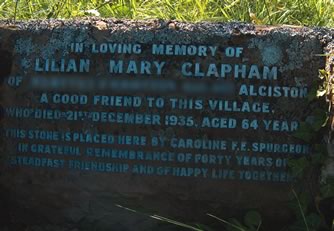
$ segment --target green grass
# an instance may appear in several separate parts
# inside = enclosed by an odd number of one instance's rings
[[[0,0],[0,18],[7,19],[36,19],[59,18],[70,18],[88,16],[99,15],[102,17],[112,17],[134,19],[146,19],[150,18],[171,19],[186,21],[239,21],[253,22],[259,24],[287,24],[313,26],[321,26],[334,27],[334,0],[108,0],[37,0]]]

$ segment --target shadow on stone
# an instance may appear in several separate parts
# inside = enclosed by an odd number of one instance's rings
[[[4,117],[5,115],[5,111],[3,107],[2,106],[1,104],[0,106],[0,122]]]
[[[0,85],[2,85],[4,81],[5,77],[6,77],[11,74],[12,59],[11,55],[12,56],[10,52],[4,50],[0,50]]]

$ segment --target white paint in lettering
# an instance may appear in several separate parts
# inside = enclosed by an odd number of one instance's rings
[[[262,68],[260,68],[256,65],[252,65],[249,67],[246,65],[241,65],[237,64],[232,66],[231,64],[222,64],[210,63],[205,65],[200,63],[185,62],[181,66],[181,71],[184,76],[191,77],[210,77],[212,76],[224,78],[231,77],[236,79],[240,78],[245,79],[254,79],[252,78],[261,79],[270,79],[276,80],[278,75],[277,67],[272,67],[272,68],[265,66]]]
[[[58,60],[54,59],[44,59],[36,58],[35,62],[35,66],[34,70],[37,72],[81,72],[79,73],[85,72],[89,72],[90,68],[90,60],[88,59],[78,59],[80,60],[73,59],[62,59]]]
[[[169,55],[182,56],[180,55],[187,56],[185,55],[192,56],[201,56],[205,57],[209,55],[214,56],[216,55],[217,47],[215,46],[207,46],[201,45],[197,46],[193,45],[167,44],[153,44],[152,47],[152,54],[155,55]]]
[[[201,125],[202,127],[213,128],[236,128],[236,123],[237,125],[236,119],[219,117],[203,117]]]
[[[209,46],[210,52],[211,50],[211,55],[214,56],[216,55],[217,47],[218,46]]]
[[[285,132],[292,132],[297,130],[298,128],[299,123],[296,121],[292,121],[290,122],[286,120],[281,121],[277,120],[265,120],[264,118],[263,123],[266,131],[267,130]]]
[[[41,103],[48,103],[48,98],[46,93],[44,93],[41,95],[40,102]]]
[[[231,149],[234,151],[247,151],[247,142],[243,141],[239,142],[237,141],[232,141],[231,145]]]
[[[135,54],[139,54],[142,52],[140,44],[128,44],[110,43],[103,43],[99,44],[92,44],[91,51],[93,54],[100,53],[104,53],[102,54],[109,53],[130,54],[134,53]]]
[[[153,74],[157,75],[161,75],[165,64],[165,62],[161,62],[155,61],[151,62],[147,61],[141,61],[129,60],[127,63],[122,60],[110,60],[109,63],[109,72],[112,73],[123,74],[121,73],[132,74],[142,74],[153,75]]]

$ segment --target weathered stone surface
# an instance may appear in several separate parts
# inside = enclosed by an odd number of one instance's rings
[[[322,56],[333,35],[331,30],[293,27],[256,27],[250,24],[230,23],[204,23],[194,24],[154,20],[145,22],[104,19],[88,19],[79,21],[63,21],[57,20],[10,23],[5,21],[0,24],[0,77],[2,81],[0,102],[6,115],[1,124],[3,131],[1,150],[2,155],[1,178],[3,213],[7,218],[3,226],[15,231],[27,227],[31,230],[170,230],[179,228],[151,219],[149,215],[156,214],[189,223],[202,223],[217,227],[222,227],[205,214],[211,213],[223,218],[238,217],[248,210],[258,210],[265,218],[264,227],[275,228],[270,224],[275,223],[277,228],[292,217],[288,207],[290,189],[293,180],[286,167],[288,159],[312,154],[312,145],[293,136],[303,121],[312,121],[307,101],[313,81],[317,78],[319,69],[325,68],[326,57]],[[215,107],[215,102],[221,103],[222,110]],[[130,116],[142,115],[132,122]],[[273,143],[276,150],[269,149]],[[217,146],[211,146],[214,140]]]

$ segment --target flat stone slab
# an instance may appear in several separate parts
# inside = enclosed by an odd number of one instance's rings
[[[296,138],[295,133],[303,123],[312,121],[311,112],[316,108],[310,108],[308,101],[319,70],[326,67],[325,49],[334,35],[332,30],[296,27],[263,27],[239,23],[203,23],[193,24],[170,21],[127,21],[107,19],[86,19],[78,21],[49,20],[11,23],[4,21],[0,23],[0,64],[2,119],[1,171],[2,207],[6,226],[13,230],[24,227],[63,230],[136,230],[169,230],[180,229],[149,218],[148,214],[156,214],[189,223],[216,224],[206,213],[211,213],[223,218],[237,217],[249,210],[257,210],[265,216],[264,228],[275,222],[279,225],[291,219],[288,203],[294,178],[287,168],[288,159],[312,155],[312,144]]]

